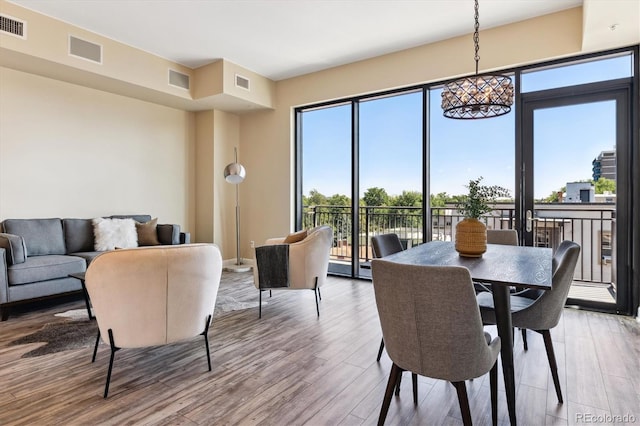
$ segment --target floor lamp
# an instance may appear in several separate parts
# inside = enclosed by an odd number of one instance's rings
[[[227,165],[224,170],[224,174],[225,180],[229,183],[236,185],[236,206],[235,210],[236,220],[236,264],[225,266],[225,270],[233,272],[245,272],[250,270],[251,266],[243,264],[240,255],[240,223],[239,190],[238,185],[242,183],[246,175],[245,167],[237,162],[237,148],[234,148],[234,162]]]

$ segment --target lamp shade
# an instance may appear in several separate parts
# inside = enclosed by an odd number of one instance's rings
[[[229,183],[234,184],[238,184],[244,181],[246,174],[245,168],[241,164],[234,162],[226,166],[224,170],[224,174],[225,180]]]

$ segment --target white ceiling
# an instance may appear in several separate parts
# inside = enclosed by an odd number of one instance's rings
[[[11,2],[187,66],[194,68],[223,58],[274,80],[279,80],[473,32],[473,0],[10,0]],[[590,25],[605,33],[640,40],[640,0],[585,0],[585,14],[589,9],[591,18],[585,17],[585,33]],[[479,9],[481,30],[582,5],[584,0],[481,0]],[[607,29],[611,24],[618,24],[617,33]],[[602,45],[602,37],[598,36],[591,42]]]

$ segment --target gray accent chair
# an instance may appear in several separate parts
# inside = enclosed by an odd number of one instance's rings
[[[107,397],[115,353],[122,348],[138,348],[170,344],[199,336],[204,336],[209,371],[211,371],[210,353],[207,334],[214,311],[222,270],[222,259],[218,247],[212,244],[192,244],[171,246],[154,246],[117,250],[102,253],[93,260],[86,272],[86,284],[96,315],[99,330],[93,354],[94,362],[100,337],[108,344],[111,350],[107,377],[103,397]]]
[[[550,330],[557,325],[563,311],[573,279],[574,273],[580,252],[580,246],[574,242],[565,240],[559,246],[552,259],[552,289],[541,293],[535,300],[517,293],[510,296],[512,315],[512,323],[514,327],[532,330],[542,334],[559,404],[563,402],[562,394],[558,376],[557,367]],[[495,324],[496,322],[492,295],[488,293],[481,293],[476,296],[484,324]]]
[[[390,233],[373,236],[371,239],[372,250],[374,258],[382,258],[387,256],[404,250],[400,239],[398,235],[394,233]],[[384,339],[381,340],[376,360],[379,363],[384,347]],[[399,385],[397,389],[399,392]]]
[[[493,338],[483,331],[483,326],[471,278],[468,269],[460,267],[424,266],[400,264],[375,258],[372,262],[373,283],[376,302],[387,352],[393,363],[377,425],[384,424],[397,380],[403,370],[424,376],[451,382],[456,389],[464,425],[472,425],[465,380],[476,378],[490,372],[490,380],[492,415],[493,425],[497,424],[497,359],[501,346],[500,337]]]

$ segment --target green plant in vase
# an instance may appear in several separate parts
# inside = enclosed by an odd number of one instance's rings
[[[511,195],[508,190],[502,187],[496,185],[490,186],[481,185],[482,176],[474,180],[469,180],[468,190],[468,194],[461,197],[456,204],[456,208],[465,219],[460,222],[456,225],[456,230],[455,247],[461,256],[472,257],[480,257],[486,250],[486,225],[479,220],[481,216],[493,210],[492,206],[499,197],[507,197]]]

